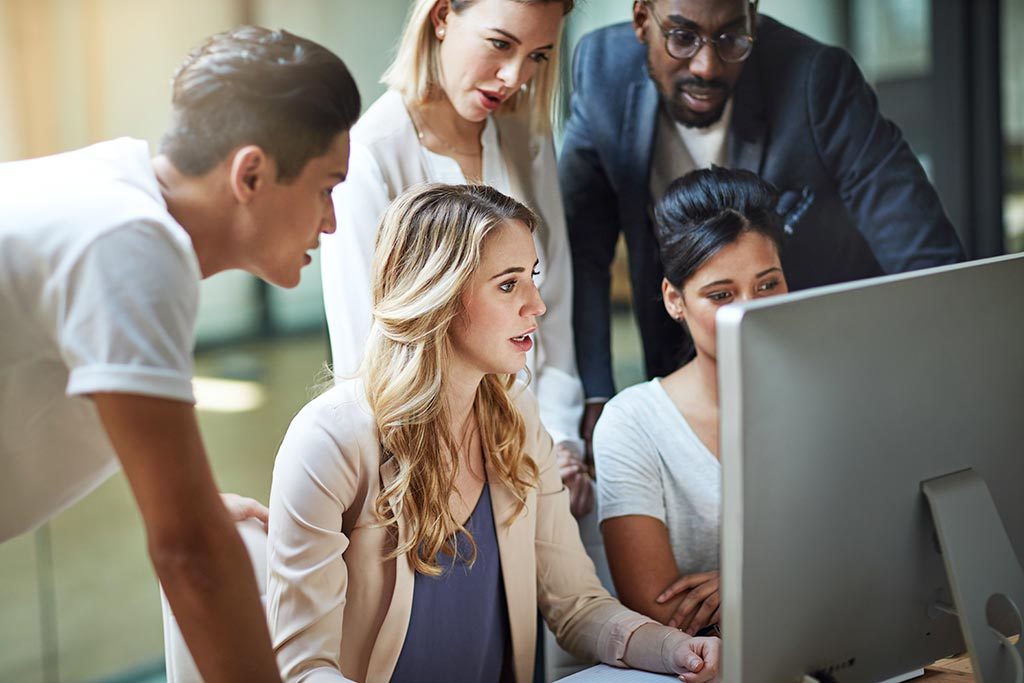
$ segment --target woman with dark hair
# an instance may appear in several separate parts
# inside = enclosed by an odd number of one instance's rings
[[[718,411],[715,316],[721,305],[784,293],[788,288],[779,262],[783,235],[782,219],[774,210],[777,198],[774,188],[751,172],[714,167],[691,173],[673,182],[656,208],[656,222],[665,277],[662,284],[664,304],[670,315],[689,330],[697,355],[674,373],[627,389],[608,402],[593,434],[598,477],[599,516],[608,560],[619,598],[626,606],[691,634],[716,626],[719,618],[719,543],[721,471],[718,455]]]

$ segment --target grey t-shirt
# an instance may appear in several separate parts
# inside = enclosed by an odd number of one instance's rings
[[[595,429],[593,441],[596,464],[599,520],[628,515],[643,515],[657,518],[666,525],[679,572],[683,574],[719,569],[721,479],[721,464],[699,439],[657,379],[625,389],[607,403]]]

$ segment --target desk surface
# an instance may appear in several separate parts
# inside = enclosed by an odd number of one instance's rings
[[[672,677],[599,665],[562,679],[566,683],[663,683],[675,679]],[[908,683],[923,681],[930,683],[974,683],[968,654],[959,657],[941,660],[926,668],[924,676],[914,679]]]
[[[970,657],[966,654],[956,658],[940,660],[930,667],[926,668],[926,672],[924,677],[917,679],[922,681],[926,680],[930,683],[973,683],[974,679],[971,668]]]

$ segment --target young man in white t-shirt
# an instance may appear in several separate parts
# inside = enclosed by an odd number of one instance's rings
[[[243,269],[279,286],[294,287],[322,234],[336,229],[330,191],[348,172],[348,130],[359,115],[360,103],[355,83],[339,58],[315,43],[284,32],[244,26],[213,37],[189,55],[174,79],[173,121],[153,159],[145,142],[125,138],[46,158],[0,164],[0,482],[0,541],[31,530],[78,500],[122,465],[144,520],[150,556],[199,669],[206,680],[280,681],[248,557],[213,481],[195,417],[191,384],[193,339],[200,279],[227,269]]]

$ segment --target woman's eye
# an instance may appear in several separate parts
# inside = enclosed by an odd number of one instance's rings
[[[494,48],[501,50],[507,50],[510,46],[510,42],[501,39],[491,38],[489,40]]]
[[[549,58],[546,53],[539,52],[535,53],[531,53],[530,57],[533,61],[537,63],[548,62]]]
[[[499,287],[500,290],[506,293],[511,293],[515,288],[516,284],[516,280],[510,280],[500,284]]]
[[[540,275],[540,271],[535,269],[534,269],[531,274],[532,277],[536,277]]]
[[[779,281],[775,279],[764,282],[758,286],[758,291],[770,291],[778,287]]]
[[[714,302],[719,303],[726,301],[731,297],[731,293],[723,291],[721,292],[713,292],[707,295],[708,299]]]

